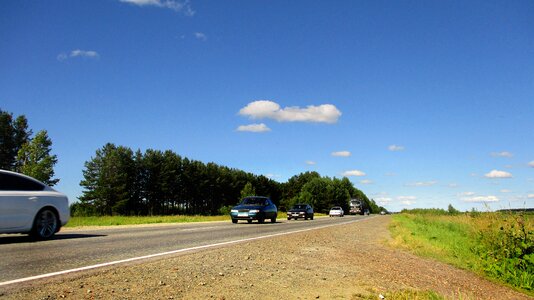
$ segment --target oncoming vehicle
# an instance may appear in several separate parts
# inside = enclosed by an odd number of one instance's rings
[[[314,216],[314,212],[312,207],[308,204],[295,204],[291,209],[287,211],[287,218],[289,221],[292,217],[293,219],[304,218],[306,221],[309,217],[309,219],[313,220]]]
[[[338,206],[334,207],[332,207],[329,212],[329,216],[331,217],[336,216],[342,217],[344,216],[344,212],[342,208]]]
[[[70,217],[68,200],[67,196],[59,192],[39,181],[28,176],[13,172],[4,170],[0,170],[0,233],[26,233],[38,239],[46,239],[52,237],[60,228],[66,224]]]
[[[268,197],[254,196],[246,197],[240,202],[240,204],[232,208],[230,213],[232,221],[232,223],[236,223],[240,220],[247,220],[248,223],[250,223],[254,220],[256,220],[260,223],[264,223],[265,219],[270,219],[272,223],[276,223],[277,213],[277,207]]]

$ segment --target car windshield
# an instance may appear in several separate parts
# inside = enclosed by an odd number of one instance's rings
[[[244,205],[259,206],[263,205],[267,205],[267,201],[265,199],[259,198],[245,198],[242,202],[241,204]]]
[[[339,207],[334,207],[330,210],[341,210],[341,208]]]
[[[306,205],[295,205],[291,208],[294,209],[306,209]]]

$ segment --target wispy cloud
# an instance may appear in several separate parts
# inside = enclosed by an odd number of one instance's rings
[[[307,122],[330,123],[336,123],[341,115],[341,113],[333,104],[325,104],[317,106],[310,105],[305,108],[301,108],[297,106],[281,108],[281,107],[278,103],[268,100],[258,100],[250,103],[239,111],[239,115],[247,116],[251,119],[262,119],[267,118],[275,120],[279,122]]]
[[[358,170],[348,170],[350,171],[345,171],[342,175],[347,177],[351,176],[362,177],[360,176],[364,176],[367,175],[363,172]]]
[[[532,161],[528,163],[529,166],[534,168],[534,161]]]
[[[512,174],[508,172],[505,171],[493,170],[492,171],[484,175],[487,178],[493,179],[502,178],[512,178]]]
[[[254,132],[259,133],[271,131],[272,130],[263,123],[259,123],[261,124],[254,124],[246,125],[242,125],[237,128],[237,131],[248,132]]]
[[[510,158],[513,157],[513,154],[507,151],[504,151],[500,152],[493,152],[492,151],[491,156],[496,157],[506,157]]]
[[[100,55],[95,51],[91,50],[85,50],[75,49],[77,50],[73,50],[69,53],[65,53],[65,52],[61,53],[57,56],[57,60],[60,61],[64,61],[70,58],[78,58],[95,59],[99,59]]]
[[[498,202],[499,200],[499,198],[493,195],[490,195],[486,196],[481,196],[469,197],[463,198],[463,201],[466,202],[480,203],[493,202]]]
[[[393,200],[392,198],[388,197],[378,197],[374,199],[378,204],[382,206],[382,205],[386,205],[391,203]]]
[[[402,151],[406,148],[404,146],[398,145],[393,144],[393,145],[388,146],[388,150],[391,151]]]
[[[121,2],[139,6],[143,7],[144,6],[152,6],[161,8],[165,8],[173,10],[177,12],[180,12],[187,16],[192,16],[196,13],[192,8],[189,1],[187,0],[181,2],[173,0],[118,0]]]
[[[438,181],[426,181],[424,182],[417,182],[409,183],[405,184],[405,186],[416,187],[425,187],[432,186],[438,183],[436,182]]]
[[[500,192],[503,193],[511,193],[512,191],[508,189],[501,189]]]
[[[363,179],[365,180],[361,180],[360,183],[361,184],[367,185],[369,184],[373,184],[373,181],[368,179]]]
[[[207,41],[207,37],[206,34],[205,34],[201,32],[195,32],[194,35],[196,39],[203,41]]]
[[[399,200],[402,205],[406,206],[410,206],[416,203],[416,201],[414,200],[418,199],[414,196],[400,196],[396,198]]]
[[[459,195],[461,196],[474,196],[475,194],[474,192],[468,191],[466,192],[464,192]]]
[[[529,199],[534,199],[534,194],[528,194],[527,197]]]
[[[316,165],[316,162],[314,161],[306,161],[305,163],[308,165]]]
[[[351,152],[347,151],[339,151],[335,152],[332,152],[331,155],[337,157],[347,157],[351,156]]]

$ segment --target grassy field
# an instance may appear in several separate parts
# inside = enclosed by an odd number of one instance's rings
[[[481,213],[450,215],[445,214],[420,213],[416,214],[400,214],[394,216],[390,226],[394,245],[408,249],[418,255],[429,257],[454,265],[461,268],[471,270],[487,277],[515,287],[530,295],[534,295],[534,216],[508,213]]]
[[[85,217],[72,217],[67,224],[66,227],[97,226],[107,226],[130,225],[147,224],[170,223],[183,223],[198,222],[221,221],[230,221],[230,215],[208,216],[203,216],[197,215],[193,216],[179,215],[174,216],[117,216]],[[286,213],[279,213],[278,218],[286,218]],[[324,214],[315,213],[315,217],[322,217],[327,216]]]

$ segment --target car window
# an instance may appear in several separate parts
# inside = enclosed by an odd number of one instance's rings
[[[44,189],[44,185],[29,179],[11,174],[0,173],[0,190],[9,191],[40,191]]]
[[[245,198],[242,203],[242,204],[247,205],[258,205],[256,206],[264,205],[268,205],[268,204],[267,200],[259,198]]]

